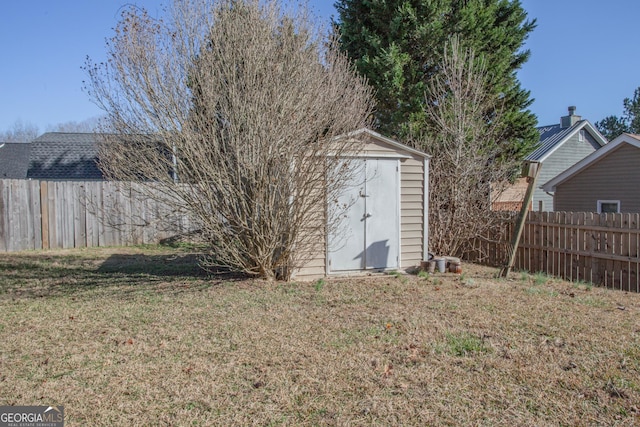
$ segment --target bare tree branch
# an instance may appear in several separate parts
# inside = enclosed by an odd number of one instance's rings
[[[164,190],[162,197],[178,211],[191,216],[202,226],[202,233],[210,248],[209,264],[221,265],[270,279],[280,276],[286,279],[324,246],[327,227],[333,226],[326,214],[326,201],[335,200],[351,173],[340,159],[358,150],[352,139],[337,137],[369,125],[372,109],[372,93],[364,80],[356,75],[347,58],[338,51],[334,40],[325,40],[303,7],[286,13],[278,0],[224,0],[213,3],[197,0],[176,0],[168,21],[155,20],[139,9],[126,10],[109,45],[108,63],[88,66],[88,90],[109,116],[103,130],[118,137],[103,144],[100,158],[103,170],[113,179],[124,181],[152,181]]]
[[[12,125],[11,129],[4,131],[0,131],[0,143],[8,142],[11,143],[21,143],[30,142],[38,137],[39,131],[37,126],[31,123],[18,120]]]
[[[462,48],[456,37],[452,37],[446,48],[439,75],[432,81],[428,93],[439,94],[435,99],[427,99],[426,115],[435,123],[437,131],[432,135],[414,135],[414,144],[433,155],[430,167],[430,250],[440,254],[461,255],[470,250],[469,242],[486,234],[497,218],[490,210],[491,192],[501,192],[516,167],[516,161],[503,157],[497,141],[501,141],[502,131],[498,124],[501,113],[500,100],[492,96],[488,87],[489,78],[484,60],[475,57],[473,51]]]

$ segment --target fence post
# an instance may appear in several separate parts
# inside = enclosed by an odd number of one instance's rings
[[[531,203],[535,186],[540,169],[540,162],[527,162],[524,166],[528,168],[527,173],[528,186],[524,201],[522,205],[511,242],[510,246],[507,249],[509,256],[507,263],[501,271],[500,276],[503,277],[507,277],[513,265],[524,226],[527,216],[528,208]]]
[[[41,227],[42,249],[50,249],[49,231],[48,194],[48,185],[46,181],[40,181],[40,198],[41,220]]]

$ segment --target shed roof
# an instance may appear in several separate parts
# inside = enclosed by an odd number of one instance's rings
[[[557,186],[590,166],[599,160],[608,155],[622,144],[628,144],[640,149],[640,135],[630,134],[624,133],[600,149],[595,151],[549,181],[541,186],[543,190],[549,192],[554,192]]]
[[[98,153],[98,146],[96,134],[90,133],[65,133],[53,132],[41,135],[32,142],[27,178],[40,179],[91,180],[100,180],[105,179],[97,165]]]
[[[400,151],[404,151],[413,155],[416,155],[428,159],[432,156],[421,151],[408,146],[393,139],[384,136],[368,128],[362,128],[360,129],[346,134],[346,137],[355,137],[359,135],[364,134],[377,140],[385,143],[391,146]],[[341,138],[342,136],[337,137]]]
[[[30,143],[0,143],[0,179],[24,179],[27,177],[27,173],[29,161]]]

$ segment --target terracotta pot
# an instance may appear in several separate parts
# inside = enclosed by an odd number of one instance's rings
[[[449,265],[449,271],[452,273],[461,274],[462,272],[462,268],[461,264],[457,264],[451,263]]]

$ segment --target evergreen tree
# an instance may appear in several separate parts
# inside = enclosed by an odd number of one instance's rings
[[[623,117],[620,118],[614,115],[606,117],[605,119],[595,123],[595,125],[602,134],[610,141],[614,139],[623,133],[631,133],[640,134],[640,87],[635,89],[633,98],[626,98],[623,100],[624,112]]]
[[[522,89],[515,73],[529,59],[530,51],[521,49],[528,35],[535,27],[535,20],[527,20],[527,15],[518,0],[339,0],[334,4],[340,16],[335,24],[341,35],[341,46],[355,62],[357,69],[367,77],[377,92],[377,124],[380,131],[394,136],[405,137],[411,128],[426,126],[429,133],[429,122],[425,114],[425,105],[440,94],[428,94],[429,83],[439,72],[445,44],[452,35],[457,35],[463,47],[472,49],[479,59],[488,64],[489,90],[493,96],[501,99],[504,132],[505,154],[520,158],[529,153],[538,141],[539,135],[535,128],[537,119],[528,109],[532,102],[529,91]]]

